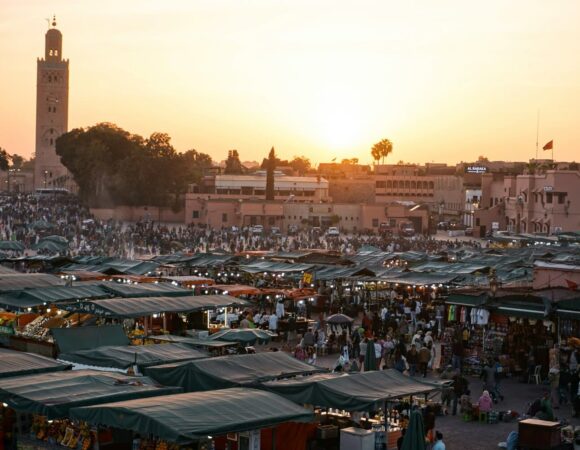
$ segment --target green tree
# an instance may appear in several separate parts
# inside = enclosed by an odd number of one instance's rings
[[[239,157],[238,151],[234,149],[228,151],[228,157],[226,161],[224,173],[227,174],[236,175],[243,174],[244,170]]]
[[[371,154],[374,160],[378,162],[382,157],[382,162],[384,165],[384,159],[389,156],[392,152],[393,148],[392,142],[388,139],[384,139],[374,144],[371,150]]]
[[[211,158],[194,150],[181,154],[172,146],[168,135],[163,133],[154,133],[147,139],[129,133],[113,124],[103,123],[84,129],[75,129],[59,137],[56,143],[56,151],[61,157],[62,162],[72,174],[79,188],[79,196],[90,206],[139,205],[168,206],[172,199],[174,206],[187,190],[188,184],[198,181],[207,167],[211,165]]]
[[[6,150],[0,147],[0,170],[6,171],[9,167],[10,156]]]
[[[274,171],[276,167],[277,160],[274,147],[272,147],[269,153],[266,177],[266,183],[265,200],[274,200],[275,194],[275,190]]]
[[[293,170],[299,173],[299,175],[303,175],[309,171],[311,167],[311,163],[308,157],[302,156],[295,156],[289,163]]]

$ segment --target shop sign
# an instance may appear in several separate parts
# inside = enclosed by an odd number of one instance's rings
[[[553,186],[547,185],[548,186],[544,186],[543,189],[545,192],[549,192],[553,191]]]
[[[487,172],[487,167],[483,166],[468,166],[466,170],[467,173],[480,174],[488,173]]]

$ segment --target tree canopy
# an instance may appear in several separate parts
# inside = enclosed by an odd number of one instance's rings
[[[267,170],[266,177],[266,181],[265,200],[274,200],[275,194],[275,190],[274,173],[278,159],[276,158],[274,147],[272,147],[269,153],[266,170]]]
[[[238,151],[234,149],[228,151],[228,157],[226,160],[224,173],[231,175],[240,175],[244,173],[244,168],[240,160]]]
[[[111,123],[101,123],[91,127],[75,129],[59,137],[56,142],[56,152],[61,158],[62,164],[70,171],[79,187],[79,196],[91,206],[111,206],[118,205],[139,206],[143,205],[168,206],[177,201],[178,197],[186,192],[188,184],[199,181],[205,169],[211,167],[212,161],[208,155],[192,150],[179,154],[171,144],[169,135],[162,133],[153,133],[148,139],[132,134]]]
[[[377,162],[382,159],[384,165],[384,160],[388,155],[392,153],[393,145],[391,141],[387,139],[384,139],[374,144],[371,150],[371,154],[374,160]]]
[[[6,150],[0,147],[0,170],[4,170],[4,171],[8,170],[9,166],[10,156]]]

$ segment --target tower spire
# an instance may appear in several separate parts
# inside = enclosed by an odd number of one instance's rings
[[[51,25],[54,27],[56,27],[57,26],[56,17],[53,13],[53,17]]]

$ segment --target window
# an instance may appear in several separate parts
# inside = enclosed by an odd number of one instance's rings
[[[376,188],[381,189],[387,188],[386,187],[386,182],[384,181],[376,181]]]
[[[564,204],[566,195],[566,193],[559,193],[558,196],[558,203],[560,204]]]
[[[549,193],[546,193],[546,202],[550,204],[552,203],[553,195],[551,192],[547,192]]]
[[[192,210],[192,217],[193,219],[197,219],[201,216],[200,215],[198,210],[194,210],[193,212]]]
[[[410,183],[407,179],[407,181],[405,181],[404,187],[406,188],[410,188]]]
[[[379,226],[379,222],[378,218],[373,218],[372,221],[372,225],[373,227],[377,227]]]
[[[253,187],[242,187],[241,189],[242,195],[252,195],[254,190]]]
[[[411,189],[416,189],[416,183],[415,181],[411,181]]]
[[[434,183],[435,182],[431,181],[429,183],[429,189],[434,189]]]
[[[228,218],[228,214],[226,213],[222,213],[222,222],[227,222]]]
[[[50,138],[49,143],[50,141],[50,145],[53,145],[53,138]]]

